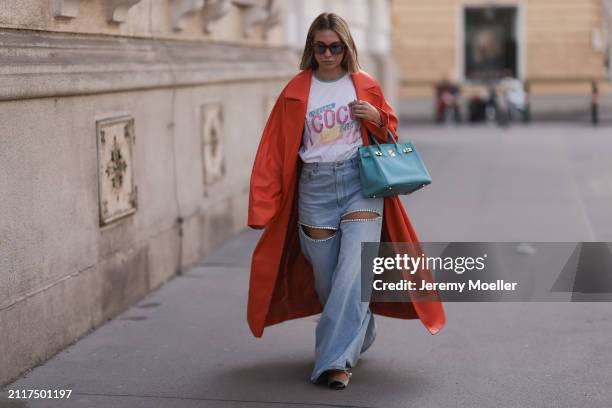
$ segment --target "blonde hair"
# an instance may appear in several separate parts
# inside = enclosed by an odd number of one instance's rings
[[[341,65],[345,70],[351,73],[359,72],[360,68],[358,57],[357,50],[347,22],[341,17],[334,13],[329,13],[325,12],[316,17],[309,28],[303,53],[300,65],[301,70],[309,68],[315,70],[319,67],[314,55],[314,48],[313,46],[315,33],[316,31],[328,29],[333,31],[337,34],[344,46],[344,56],[342,60]]]

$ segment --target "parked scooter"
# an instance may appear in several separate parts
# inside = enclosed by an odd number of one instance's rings
[[[506,119],[509,121],[521,120],[524,122],[528,122],[529,116],[529,103],[528,94],[524,85],[519,79],[507,76],[500,80],[498,89],[499,88],[504,107]]]

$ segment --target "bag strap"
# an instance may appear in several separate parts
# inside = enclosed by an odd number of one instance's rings
[[[397,150],[399,151],[400,147],[398,143],[393,136],[393,134],[389,128],[386,136],[386,140],[391,139],[391,140],[395,145]],[[381,150],[380,144],[379,143],[376,139],[371,133],[372,132],[367,131],[368,136],[370,140],[370,144],[372,144],[371,141],[372,139],[378,147],[379,150]]]

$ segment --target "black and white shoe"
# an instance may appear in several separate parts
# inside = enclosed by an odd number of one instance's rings
[[[328,377],[327,382],[328,387],[337,390],[346,388],[349,382],[349,380],[352,375],[350,372],[341,370],[334,370],[329,373]]]

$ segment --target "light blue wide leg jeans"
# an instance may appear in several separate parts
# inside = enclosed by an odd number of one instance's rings
[[[303,254],[313,267],[316,289],[323,309],[316,328],[315,363],[310,380],[315,383],[323,373],[331,369],[347,370],[355,366],[361,353],[371,346],[376,336],[375,321],[368,302],[361,302],[361,242],[380,242],[384,198],[370,198],[363,196],[360,183],[358,155],[354,155],[351,159],[333,162],[303,163],[299,184],[298,198],[300,243]],[[303,226],[333,230],[333,236],[321,239],[314,239],[305,233]],[[345,215],[364,211],[375,213],[375,218],[342,219]]]

